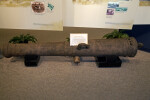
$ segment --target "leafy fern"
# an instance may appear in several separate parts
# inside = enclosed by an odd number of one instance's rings
[[[38,42],[37,41],[37,39],[33,36],[29,35],[31,34],[27,34],[25,35],[21,34],[20,36],[16,36],[12,38],[9,42],[10,43],[15,43],[13,44],[20,43],[28,43],[30,41],[34,43]]]
[[[121,32],[123,31],[119,32],[118,30],[114,30],[114,31],[103,36],[103,38],[109,39],[120,38],[129,38],[128,34]]]

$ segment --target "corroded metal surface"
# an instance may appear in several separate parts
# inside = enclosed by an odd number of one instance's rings
[[[101,56],[108,55],[125,56],[133,57],[136,55],[138,47],[138,44],[135,38],[131,38],[127,39],[103,39],[89,40],[89,48],[87,49],[83,49],[79,50],[78,51],[77,46],[70,46],[69,42],[55,42],[40,44],[5,44],[2,49],[2,52],[5,57],[17,56],[30,55],[48,56]]]

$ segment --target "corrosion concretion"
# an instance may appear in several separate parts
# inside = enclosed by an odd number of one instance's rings
[[[69,42],[56,42],[37,44],[14,44],[10,43],[6,44],[1,48],[2,50],[2,54],[6,57],[18,56],[31,55],[48,56],[105,56],[109,55],[124,56],[134,57],[136,55],[138,47],[138,44],[134,37],[130,37],[132,38],[124,39],[101,39],[89,40],[88,48],[81,49],[77,49],[77,46],[70,46]]]

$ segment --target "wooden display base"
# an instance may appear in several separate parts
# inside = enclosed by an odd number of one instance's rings
[[[98,67],[121,67],[122,62],[118,56],[98,56],[100,57],[96,57],[96,62]]]

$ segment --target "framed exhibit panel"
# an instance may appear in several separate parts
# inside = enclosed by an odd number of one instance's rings
[[[62,0],[1,0],[0,3],[0,14],[1,12],[0,19],[0,28],[13,29],[24,29],[41,30],[63,30],[63,25],[62,8]]]
[[[139,1],[135,0],[65,0],[65,2],[63,2],[65,12],[64,15],[64,24],[65,26],[80,27],[99,28],[105,28],[122,29],[132,29],[135,17],[135,13],[138,7],[139,3]]]

